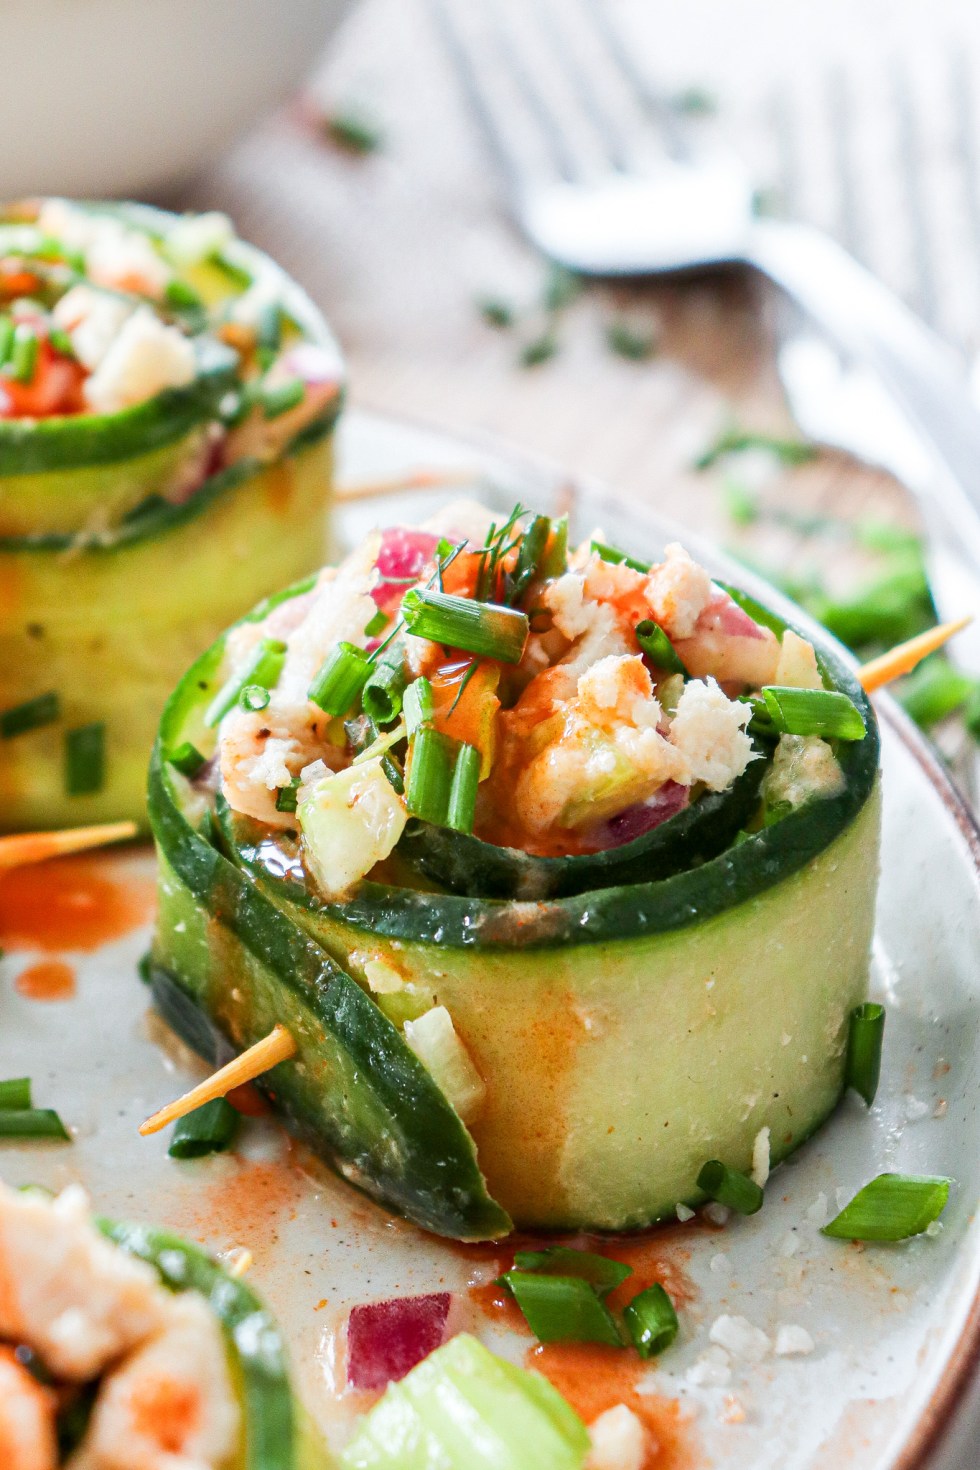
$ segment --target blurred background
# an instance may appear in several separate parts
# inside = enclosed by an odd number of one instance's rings
[[[582,17],[582,5],[600,7],[649,87],[662,123],[709,156],[719,144],[741,163],[757,215],[802,220],[826,230],[944,338],[967,379],[980,349],[980,9],[958,0],[691,1],[680,8],[639,0],[485,1],[478,7],[442,0],[140,0],[7,0],[0,17],[3,54],[43,59],[44,81],[17,67],[7,85],[8,140],[0,167],[4,189],[142,195],[176,207],[227,210],[242,234],[275,255],[327,311],[347,350],[353,405],[501,437],[703,532],[780,582],[862,655],[909,635],[935,619],[917,502],[889,473],[803,439],[789,413],[774,359],[775,291],[745,269],[600,283],[552,267],[513,224],[499,171],[468,106],[444,28],[448,14],[491,80],[516,62],[544,92],[560,46],[581,74],[603,73],[602,48]],[[965,729],[980,732],[980,660],[965,674],[938,655],[902,691],[914,716],[958,750]],[[509,113],[519,141],[536,123],[516,102]]]

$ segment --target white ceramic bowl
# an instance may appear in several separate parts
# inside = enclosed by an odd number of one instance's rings
[[[173,185],[207,163],[262,114],[287,98],[315,62],[320,48],[346,8],[349,0],[4,0],[0,7],[0,54],[4,59],[4,81],[0,93],[0,199],[35,193],[60,193],[88,196],[143,194]]]

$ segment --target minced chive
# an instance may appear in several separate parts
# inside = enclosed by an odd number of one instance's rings
[[[547,276],[542,294],[542,305],[547,312],[555,312],[563,310],[579,295],[582,289],[582,277],[565,266],[552,262],[549,266]]]
[[[387,625],[389,620],[388,616],[383,610],[379,608],[366,625],[364,631],[365,636],[371,638],[375,637],[383,631]]]
[[[400,720],[392,729],[377,737],[372,744],[361,749],[352,761],[352,765],[358,765],[377,758],[388,751],[406,736],[405,720]]]
[[[251,712],[257,712],[267,707],[271,697],[269,690],[259,684],[247,684],[241,691],[239,697],[239,705],[245,710]]]
[[[95,793],[103,789],[105,774],[105,736],[106,728],[104,722],[93,722],[67,731],[65,737],[65,785],[68,796],[77,796]]]
[[[486,296],[478,299],[477,308],[484,321],[489,325],[498,329],[507,329],[514,324],[516,317],[516,312],[512,304],[499,297],[493,296]]]
[[[520,350],[519,359],[520,365],[528,368],[540,365],[554,357],[559,351],[558,339],[553,332],[549,330],[537,337],[525,343]]]
[[[632,1267],[602,1255],[569,1247],[554,1246],[535,1251],[519,1251],[515,1253],[514,1266],[518,1271],[542,1274],[579,1277],[588,1282],[599,1295],[604,1297],[632,1274]]]
[[[36,370],[39,347],[38,337],[34,329],[24,324],[20,324],[16,328],[9,360],[9,376],[19,383],[26,384],[32,380]]]
[[[850,1018],[846,1066],[846,1084],[860,1094],[870,1108],[876,1094],[880,1076],[883,1036],[885,1023],[885,1008],[878,1003],[866,1002],[853,1009]]]
[[[305,392],[304,382],[297,377],[275,385],[263,387],[260,397],[264,419],[269,420],[274,419],[302,403]]]
[[[635,630],[637,641],[642,651],[656,667],[672,673],[678,673],[686,676],[687,671],[666,633],[653,620],[647,619],[637,624]]]
[[[206,763],[206,758],[190,741],[184,741],[166,756],[168,762],[189,779],[193,778],[202,768]]]
[[[0,738],[7,739],[54,722],[60,717],[60,703],[58,693],[50,691],[0,712]]]
[[[152,951],[148,950],[141,955],[136,964],[136,969],[142,983],[149,986],[153,983],[153,960]]]
[[[794,465],[804,463],[814,458],[817,453],[816,446],[803,441],[793,440],[758,432],[728,427],[698,456],[694,463],[694,468],[704,471],[725,455],[756,449],[761,449],[770,453],[783,464]]]
[[[636,330],[623,321],[618,320],[610,323],[606,329],[606,342],[609,349],[617,355],[631,361],[641,361],[649,359],[656,351],[656,338],[650,330]]]
[[[412,737],[421,725],[431,722],[435,711],[433,691],[430,681],[423,676],[410,683],[405,692],[403,704],[407,734]]]
[[[70,1136],[57,1112],[53,1109],[21,1108],[0,1109],[0,1138],[11,1139],[55,1139],[63,1141],[70,1141]]]
[[[441,733],[427,726],[422,726],[416,732],[411,744],[411,757],[406,784],[405,797],[407,808],[414,816],[437,825],[445,825],[451,791],[453,774],[453,741]]]
[[[678,1334],[679,1326],[677,1315],[671,1299],[661,1284],[654,1283],[631,1300],[623,1311],[624,1323],[634,1346],[642,1358],[647,1359],[654,1357],[671,1345]]]
[[[434,591],[412,589],[404,595],[402,613],[411,633],[435,642],[510,664],[518,664],[522,656],[529,632],[528,618],[523,612],[497,604],[481,603],[457,595]]]
[[[221,1097],[204,1104],[177,1121],[168,1151],[169,1156],[178,1159],[192,1159],[223,1151],[229,1147],[233,1140],[239,1124],[239,1115],[225,1098]]]
[[[765,686],[761,691],[774,726],[780,732],[804,736],[811,735],[853,741],[862,740],[866,733],[865,722],[860,712],[848,696],[838,691],[822,689],[804,689],[786,686]]]
[[[278,812],[285,813],[291,813],[297,811],[298,790],[300,782],[298,777],[294,777],[291,784],[277,789],[275,805]]]
[[[536,516],[523,536],[513,572],[506,580],[505,602],[512,606],[519,602],[538,573],[548,542],[551,531],[551,519],[545,516]]]
[[[453,772],[446,819],[446,824],[450,829],[468,834],[472,834],[481,764],[481,752],[469,743],[462,743],[459,748]]]
[[[407,679],[405,662],[406,646],[403,638],[398,637],[377,652],[363,689],[362,706],[365,713],[379,725],[389,724],[398,717],[401,712]]]
[[[709,1160],[702,1167],[697,1178],[697,1184],[711,1199],[732,1209],[741,1214],[750,1215],[756,1213],[762,1206],[764,1197],[762,1188],[745,1174],[731,1168],[718,1160]]]
[[[30,1078],[23,1077],[0,1081],[0,1110],[30,1110],[32,1107]]]
[[[4,365],[9,358],[13,345],[15,330],[12,318],[8,315],[2,315],[0,319],[0,368]]]
[[[404,774],[396,759],[388,753],[381,756],[381,765],[382,771],[389,783],[398,795],[403,795],[405,789]]]
[[[594,539],[590,543],[590,551],[598,555],[600,559],[611,564],[623,564],[631,569],[644,574],[651,570],[650,564],[631,557],[620,549]]]
[[[878,1176],[863,1187],[837,1217],[822,1228],[821,1233],[832,1238],[869,1241],[896,1242],[921,1234],[940,1216],[948,1200],[951,1180],[940,1176],[919,1176],[885,1173]]]
[[[549,1275],[512,1270],[499,1279],[510,1289],[532,1331],[540,1342],[576,1341],[601,1343],[612,1346],[623,1346],[622,1339],[611,1313],[590,1284],[580,1276]]]
[[[328,138],[349,152],[360,155],[367,155],[380,149],[384,141],[384,132],[380,125],[360,111],[345,109],[324,119],[323,125]]]
[[[249,685],[258,684],[270,690],[275,687],[281,672],[287,650],[284,642],[266,638],[261,641],[244,669],[230,677],[215,696],[205,713],[204,722],[207,727],[215,727],[237,702],[243,688]]]
[[[180,278],[174,277],[166,285],[164,295],[167,304],[179,310],[202,308],[204,304],[200,295],[193,286]]]
[[[341,642],[332,649],[309,687],[308,698],[331,716],[345,716],[359,697],[372,668],[369,657],[363,650],[348,642]]]

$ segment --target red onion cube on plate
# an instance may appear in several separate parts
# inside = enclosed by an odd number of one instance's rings
[[[419,1362],[443,1343],[451,1300],[451,1293],[437,1293],[358,1306],[350,1312],[347,1331],[347,1382],[350,1387],[363,1390],[383,1390],[389,1382],[401,1379]]]

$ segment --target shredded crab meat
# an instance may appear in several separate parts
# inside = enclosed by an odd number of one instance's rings
[[[712,791],[724,791],[745,770],[753,755],[751,739],[744,730],[752,715],[748,704],[729,700],[713,678],[704,681],[692,680],[686,684],[670,727],[670,741],[684,759],[691,781],[702,782]]]
[[[709,574],[693,560],[683,547],[677,543],[670,543],[665,549],[665,561],[652,568],[647,586],[647,593],[651,615],[673,641],[692,637],[702,612],[711,600],[713,589]]]
[[[208,1470],[227,1461],[236,1445],[240,1418],[230,1379],[222,1335],[212,1312],[201,1298],[187,1294],[172,1299],[163,1329],[135,1351],[102,1383],[83,1445],[70,1462],[70,1470]]]
[[[25,1343],[39,1353],[54,1374],[76,1382],[91,1378],[161,1325],[165,1301],[152,1268],[125,1255],[100,1236],[90,1224],[85,1196],[78,1188],[68,1189],[54,1201],[0,1186],[0,1338]]]

